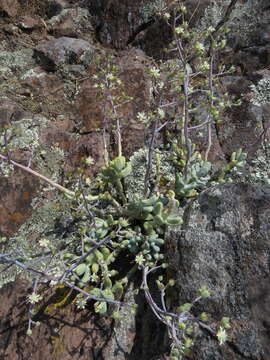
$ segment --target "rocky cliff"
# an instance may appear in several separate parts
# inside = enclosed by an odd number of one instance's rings
[[[104,165],[104,135],[101,130],[106,122],[106,99],[99,96],[95,78],[110,61],[118,67],[123,90],[131,99],[120,108],[123,154],[128,157],[144,147],[148,136],[144,124],[137,121],[137,114],[150,108],[153,100],[153,85],[148,69],[170,60],[166,48],[174,36],[165,21],[155,15],[157,10],[169,4],[170,0],[78,0],[0,0],[0,128],[2,132],[6,125],[16,125],[17,150],[12,153],[13,159],[26,165],[30,163],[33,168],[64,186],[81,165],[81,158],[93,158],[93,167],[82,170],[91,177]],[[224,184],[202,192],[196,200],[190,201],[182,208],[184,221],[182,226],[169,231],[166,250],[170,271],[175,276],[177,293],[169,306],[187,302],[201,285],[207,285],[214,295],[195,309],[198,313],[206,308],[215,323],[224,315],[231,317],[228,344],[220,347],[208,331],[198,330],[196,345],[189,359],[242,359],[267,360],[269,351],[269,228],[268,224],[270,205],[268,143],[269,139],[270,93],[270,9],[268,1],[238,0],[230,16],[226,47],[219,53],[219,61],[235,67],[235,72],[221,77],[218,92],[241,99],[241,105],[222,112],[222,121],[212,129],[212,146],[209,158],[218,168],[226,164],[232,152],[241,147],[248,155],[248,162],[239,184]],[[35,316],[41,325],[34,329],[32,337],[26,335],[28,306],[26,299],[30,286],[26,280],[18,278],[15,282],[9,282],[1,288],[0,323],[0,359],[130,359],[168,359],[169,343],[164,326],[156,320],[141,294],[134,295],[131,288],[125,295],[126,302],[139,304],[135,316],[124,305],[120,310],[122,322],[94,315],[92,309],[79,310],[74,306],[72,294],[56,294],[46,288],[47,301]],[[0,237],[30,242],[33,247],[44,234],[66,239],[73,230],[74,223],[67,216],[64,203],[59,214],[57,192],[51,189],[45,190],[37,178],[16,168],[11,177],[0,176]],[[201,26],[206,23],[216,25],[223,15],[229,2],[186,0],[190,26]],[[194,131],[193,139],[200,151],[205,152],[207,147],[206,134]],[[106,134],[110,152],[116,154],[115,128],[111,127]],[[204,113],[196,115],[198,121],[203,121]],[[160,145],[164,140],[165,134],[158,139]]]

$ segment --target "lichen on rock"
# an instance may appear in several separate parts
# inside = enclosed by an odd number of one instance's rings
[[[132,166],[132,171],[130,175],[125,178],[128,191],[128,196],[131,200],[135,195],[140,198],[144,196],[144,181],[148,159],[148,148],[142,148],[134,153],[130,158],[130,162]],[[159,175],[161,179],[162,184],[158,185],[168,185],[173,183],[175,179],[175,169],[169,158],[169,152],[167,151],[155,149],[155,154],[158,154],[160,158],[160,162]],[[152,165],[152,171],[150,175],[152,177],[156,176],[156,170],[157,162],[156,157],[154,154]]]
[[[24,264],[28,264],[46,255],[48,248],[56,252],[55,256],[50,256],[39,263],[38,268],[40,271],[44,270],[49,275],[60,275],[61,270],[64,271],[64,266],[59,259],[59,255],[62,249],[74,242],[75,236],[71,230],[72,218],[70,212],[70,201],[62,195],[58,195],[53,200],[46,200],[34,199],[32,203],[35,210],[32,216],[24,222],[16,234],[5,243],[1,245],[1,253],[13,254],[13,258],[18,260]],[[19,274],[23,279],[32,280],[34,275],[32,272],[23,271],[20,267],[14,266],[8,267],[6,262],[0,265],[0,288],[5,284],[14,281]],[[49,242],[46,248],[42,247],[42,242],[45,238]],[[68,233],[68,227],[70,232]]]
[[[270,78],[264,78],[260,80],[257,85],[251,85],[251,89],[252,93],[251,103],[258,106],[265,104],[270,104]]]
[[[260,1],[254,0],[256,1],[248,1],[244,3],[236,3],[233,9],[229,19],[226,24],[230,31],[229,30],[228,36],[229,44],[234,47],[238,46],[242,47],[250,45],[258,35],[258,29],[264,21],[266,21],[264,14],[261,10],[262,7]],[[215,26],[223,19],[224,15],[224,11],[229,4],[231,4],[229,0],[223,1],[216,1],[207,7],[204,16],[201,21],[201,28],[204,29],[210,26]]]

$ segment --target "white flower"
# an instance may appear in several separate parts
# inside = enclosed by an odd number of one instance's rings
[[[165,85],[163,81],[160,81],[157,85],[159,89],[163,89],[164,85]]]
[[[184,13],[184,15],[187,11],[187,8],[186,7],[182,5],[180,8],[180,11]]]
[[[140,254],[136,256],[135,261],[138,265],[142,265],[144,262],[145,261],[143,256],[144,255]]]
[[[94,161],[94,159],[90,156],[86,158],[85,159],[85,164],[88,166],[93,165]]]
[[[227,341],[228,337],[226,332],[224,328],[220,327],[217,333],[217,337],[220,345],[222,345]]]
[[[44,239],[39,240],[39,244],[41,247],[48,248],[50,243],[51,242],[47,239],[43,238]]]
[[[197,41],[195,45],[195,49],[199,52],[201,53],[204,52],[205,49],[203,44]]]
[[[209,26],[207,30],[210,34],[211,33],[215,31],[215,28],[213,26]]]
[[[179,26],[180,27],[176,27],[174,30],[176,34],[180,35],[184,34],[185,30],[183,27]]]
[[[76,300],[76,305],[78,309],[84,309],[87,303],[87,302],[86,298],[81,298],[81,297]]]
[[[38,303],[41,299],[42,300],[43,297],[40,295],[34,292],[32,294],[28,296],[28,299],[29,303],[34,304]]]
[[[210,69],[210,64],[206,61],[204,61],[200,66],[200,70],[202,71],[206,71]]]
[[[150,75],[154,77],[155,78],[159,78],[160,76],[160,70],[158,68],[154,67],[150,69]]]
[[[166,20],[170,19],[171,15],[168,13],[166,13],[163,15]]]
[[[160,118],[160,119],[164,119],[165,115],[165,113],[163,109],[159,108],[158,110],[158,114]]]
[[[139,112],[137,115],[137,119],[141,122],[143,122],[147,121],[147,115],[143,112]]]
[[[30,329],[28,329],[26,333],[29,337],[30,336],[32,335],[32,330]]]
[[[50,286],[53,287],[58,284],[58,280],[51,280],[50,282]]]
[[[110,80],[114,80],[114,75],[112,73],[108,73],[106,76],[106,78]]]

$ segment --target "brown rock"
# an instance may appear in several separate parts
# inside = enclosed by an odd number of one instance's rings
[[[264,117],[268,122],[269,112],[266,107],[264,108],[254,105],[249,101],[250,93],[250,87],[253,83],[245,77],[230,76],[232,77],[224,77],[222,80],[222,84],[229,93],[235,96],[236,95],[242,94],[242,104],[239,106],[235,106],[228,110],[224,115],[223,121],[218,126],[218,136],[223,152],[228,156],[230,156],[232,152],[240,148],[247,152],[249,156],[253,156],[260,146],[263,139],[260,135],[262,131],[261,125]]]
[[[111,334],[111,320],[99,319],[98,326],[96,326],[96,320],[92,311],[80,311],[76,310],[75,305],[70,305],[75,296],[70,296],[68,301],[69,305],[61,307],[57,306],[58,297],[52,292],[56,290],[47,291],[46,296],[46,300],[34,318],[35,321],[40,321],[40,326],[34,328],[32,336],[26,335],[28,324],[28,320],[27,316],[29,305],[27,302],[27,295],[31,293],[31,289],[28,283],[23,281],[18,281],[4,286],[0,293],[1,300],[0,311],[0,327],[1,331],[0,350],[0,358],[4,358],[16,360],[45,360],[50,359],[55,360],[59,359],[64,360],[93,360],[98,358],[102,358],[102,352]]]
[[[49,74],[40,67],[35,67],[23,75],[21,85],[31,90],[34,95],[39,95],[48,99],[52,100],[56,98],[59,101],[63,101],[64,97],[64,85],[62,81],[54,74]]]
[[[57,15],[51,18],[48,22],[49,32],[53,34],[54,36],[59,37],[63,36],[70,37],[78,37],[82,38],[82,35],[84,40],[91,41],[94,30],[91,24],[91,20],[90,15],[87,9],[79,8],[81,7],[75,7],[77,8],[64,9]]]
[[[40,184],[40,180],[36,177],[26,172],[15,167],[12,175],[8,177],[0,176],[0,192],[1,196],[0,209],[0,235],[6,235],[11,236],[19,227],[32,213],[31,201],[36,197]],[[75,141],[70,132],[73,127],[73,123],[68,120],[60,120],[48,123],[46,127],[40,130],[39,144],[47,149],[51,147],[58,147],[67,152]],[[37,117],[29,112],[23,111],[16,103],[9,100],[0,100],[0,125],[16,124],[16,121],[22,121],[26,118],[33,128],[39,124]],[[31,155],[31,151],[26,147],[10,151],[10,158],[23,165],[27,165]],[[36,167],[34,158],[32,166],[35,170]],[[78,162],[74,164],[78,167]]]
[[[43,26],[41,22],[39,20],[35,19],[32,17],[28,16],[24,16],[21,20],[19,24],[20,28],[24,30],[31,30],[39,28]]]
[[[136,37],[139,34],[151,25],[155,20],[154,15],[157,3],[152,0],[118,0],[114,1],[106,0],[102,2],[98,2],[94,0],[86,0],[90,14],[93,16],[98,38],[104,45],[109,45],[117,49],[125,49]],[[165,0],[164,3],[170,2],[170,0]]]
[[[142,51],[137,53],[133,48],[122,56],[120,62],[118,59],[116,64],[120,69],[120,77],[124,85],[124,90],[128,96],[132,96],[133,100],[118,108],[119,113],[121,117],[121,129],[123,145],[123,153],[128,156],[138,149],[144,146],[144,136],[145,126],[137,121],[137,113],[141,111],[145,111],[149,105],[150,95],[150,83],[146,74],[146,68],[150,63],[148,58],[141,55]],[[108,105],[104,99],[97,97],[97,90],[94,86],[96,80],[91,76],[82,82],[79,93],[76,100],[74,109],[78,120],[82,123],[80,132],[83,133],[95,132],[101,129],[105,124],[105,114],[104,110]],[[115,138],[110,132],[110,143],[115,145]],[[91,75],[94,75],[98,70],[91,69]],[[113,124],[109,123],[109,127]]]
[[[20,9],[20,5],[18,1],[19,0],[0,0],[0,11],[4,11],[8,16],[12,17],[16,16]]]
[[[21,224],[31,215],[31,201],[35,195],[38,188],[38,180],[33,177],[33,176],[25,174],[22,170],[15,169],[12,177],[6,178],[2,176],[0,178],[0,192],[1,196],[0,209],[0,235],[10,235],[16,231]],[[30,117],[30,114],[24,111],[15,103],[9,100],[0,100],[0,125],[8,125],[15,121],[21,120],[26,117]],[[12,153],[12,159],[16,159],[23,162],[26,160],[25,154],[21,152]]]

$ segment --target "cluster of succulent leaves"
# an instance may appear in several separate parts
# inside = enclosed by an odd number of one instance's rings
[[[245,166],[247,154],[240,149],[232,153],[230,162],[216,171],[214,171],[212,163],[208,161],[203,160],[201,155],[198,151],[194,151],[190,160],[189,166],[185,169],[186,152],[184,148],[180,148],[175,144],[172,145],[172,159],[176,166],[177,170],[175,176],[175,195],[180,199],[191,198],[197,196],[201,190],[214,185],[232,181],[230,177],[233,173],[236,173]],[[194,143],[191,147],[195,148]]]
[[[181,225],[182,219],[178,214],[179,201],[186,197],[195,195],[190,192],[196,190],[196,194],[200,191],[201,186],[212,186],[210,172],[210,167],[205,168],[205,162],[198,156],[193,159],[192,171],[187,179],[192,186],[179,190],[179,179],[181,175],[176,163],[175,182],[175,191],[171,190],[148,197],[139,198],[134,195],[133,199],[129,199],[125,196],[126,190],[125,179],[132,169],[130,164],[124,157],[120,156],[112,160],[101,170],[100,174],[92,184],[90,191],[93,195],[85,194],[92,212],[97,215],[92,218],[90,226],[86,226],[81,230],[82,242],[75,251],[64,253],[63,259],[68,269],[72,269],[69,276],[70,281],[93,296],[103,300],[94,302],[94,308],[97,313],[104,315],[111,311],[107,301],[121,300],[125,290],[125,286],[129,280],[128,270],[119,268],[119,259],[127,257],[132,267],[139,270],[141,265],[153,268],[158,265],[164,265],[164,241],[166,229],[170,226]],[[193,343],[192,337],[193,329],[192,325],[183,320],[179,322],[177,333],[184,340],[181,349],[176,346],[172,347],[172,354],[178,353],[183,355],[188,353]],[[233,155],[233,160],[227,169],[223,169],[224,173],[229,171],[233,166],[242,165],[242,152]],[[83,308],[88,303],[79,294],[77,302],[78,307]],[[83,201],[79,191],[76,195],[77,200]],[[187,309],[179,308],[180,313],[187,314]],[[210,296],[201,290],[202,297]],[[226,333],[221,332],[220,336],[226,337]],[[201,322],[207,319],[202,317]],[[167,322],[171,321],[168,316]]]

